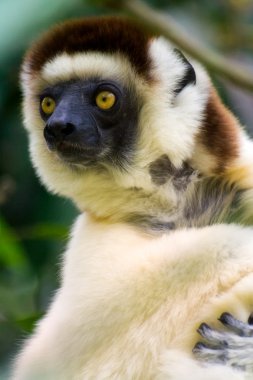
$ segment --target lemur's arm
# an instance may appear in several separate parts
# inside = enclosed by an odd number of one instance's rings
[[[195,357],[203,363],[225,364],[243,371],[253,377],[253,313],[251,313],[247,321],[242,321],[224,309],[222,314],[217,317],[221,324],[219,329],[215,328],[203,321],[197,330],[202,339],[194,346],[193,351]],[[238,199],[237,206],[231,213],[232,218],[230,222],[253,226],[253,141],[248,138],[243,132],[240,138],[241,142],[240,147],[240,153],[238,157],[231,166],[226,169],[225,175],[229,182],[234,184],[242,191],[238,193]]]

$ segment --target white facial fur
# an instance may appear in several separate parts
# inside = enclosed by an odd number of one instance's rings
[[[152,72],[153,82],[147,82],[137,74],[127,59],[119,54],[88,53],[69,55],[62,53],[46,63],[37,78],[30,78],[23,69],[22,81],[24,94],[24,122],[30,137],[30,150],[33,163],[41,179],[51,191],[72,198],[81,210],[89,210],[98,216],[106,217],[118,214],[124,215],[127,201],[127,209],[133,212],[142,212],[144,205],[152,208],[149,202],[145,205],[136,199],[136,194],[128,189],[136,187],[140,188],[147,194],[152,195],[151,204],[158,203],[164,208],[167,198],[170,197],[170,207],[177,198],[174,189],[166,187],[166,195],[163,189],[157,189],[151,179],[148,171],[150,163],[157,159],[162,155],[167,155],[176,168],[180,168],[184,161],[190,159],[194,160],[194,150],[197,149],[195,138],[199,130],[210,89],[209,79],[204,70],[198,64],[194,63],[194,67],[196,74],[196,84],[189,84],[177,96],[173,92],[177,83],[183,76],[186,69],[185,63],[175,52],[172,46],[162,38],[151,40],[149,51],[152,62]],[[139,136],[134,160],[126,173],[115,167],[108,166],[102,174],[95,173],[90,169],[73,170],[58,158],[56,154],[48,150],[43,135],[44,124],[39,112],[38,94],[46,86],[75,78],[86,79],[97,76],[103,79],[112,79],[118,81],[129,88],[133,88],[144,103],[139,116]]]

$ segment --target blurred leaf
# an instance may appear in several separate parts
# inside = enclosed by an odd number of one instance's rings
[[[17,41],[24,41],[32,37],[31,31],[41,23],[47,22],[63,15],[66,10],[70,8],[74,8],[79,2],[79,0],[72,0],[71,2],[67,0],[54,0],[56,1],[44,0],[1,0],[0,5],[0,35],[1,59],[4,60],[6,54],[12,54],[17,48]],[[9,30],[10,16],[12,27],[11,32],[6,33],[6,30]]]
[[[68,234],[68,229],[67,227],[62,225],[56,224],[46,223],[48,224],[37,224],[34,226],[26,227],[18,230],[17,235],[19,239],[29,240],[34,239],[53,240],[51,239],[61,240],[67,238]]]
[[[88,5],[87,1],[77,0],[52,0],[0,0],[0,49],[1,53],[0,57],[0,61],[4,62],[11,56],[21,49],[26,49],[28,40],[30,43],[39,33],[48,28],[51,24],[69,17],[76,16],[87,15],[97,10],[92,9],[90,4]]]
[[[42,317],[43,313],[35,313],[25,318],[18,320],[17,319],[14,323],[20,328],[26,332],[31,333],[33,329],[36,322]]]
[[[35,297],[38,286],[38,281],[34,277],[30,278],[28,277],[24,283],[20,282],[16,285],[17,284],[8,284],[8,286],[4,286],[0,285],[0,300],[1,314],[2,318],[12,321],[25,318],[29,315],[36,312],[36,297]]]
[[[18,242],[16,237],[14,233],[10,227],[5,223],[4,219],[0,215],[0,262],[4,263],[8,268],[14,268],[18,267],[19,268],[28,266],[28,262],[26,258],[25,252],[22,247],[22,245]]]

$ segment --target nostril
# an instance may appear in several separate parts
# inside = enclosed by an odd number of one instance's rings
[[[63,125],[62,132],[65,135],[69,135],[73,133],[75,129],[74,125],[70,123],[67,123],[64,127]]]
[[[44,135],[47,136],[53,137],[55,136],[54,131],[54,130],[47,125],[46,125],[44,129]]]

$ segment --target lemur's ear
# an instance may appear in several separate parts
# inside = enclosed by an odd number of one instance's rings
[[[177,86],[174,91],[175,95],[179,94],[187,85],[192,84],[196,84],[196,76],[195,71],[193,67],[180,50],[179,50],[175,48],[174,50],[181,60],[185,65],[186,68],[185,71],[184,75],[177,84]]]

